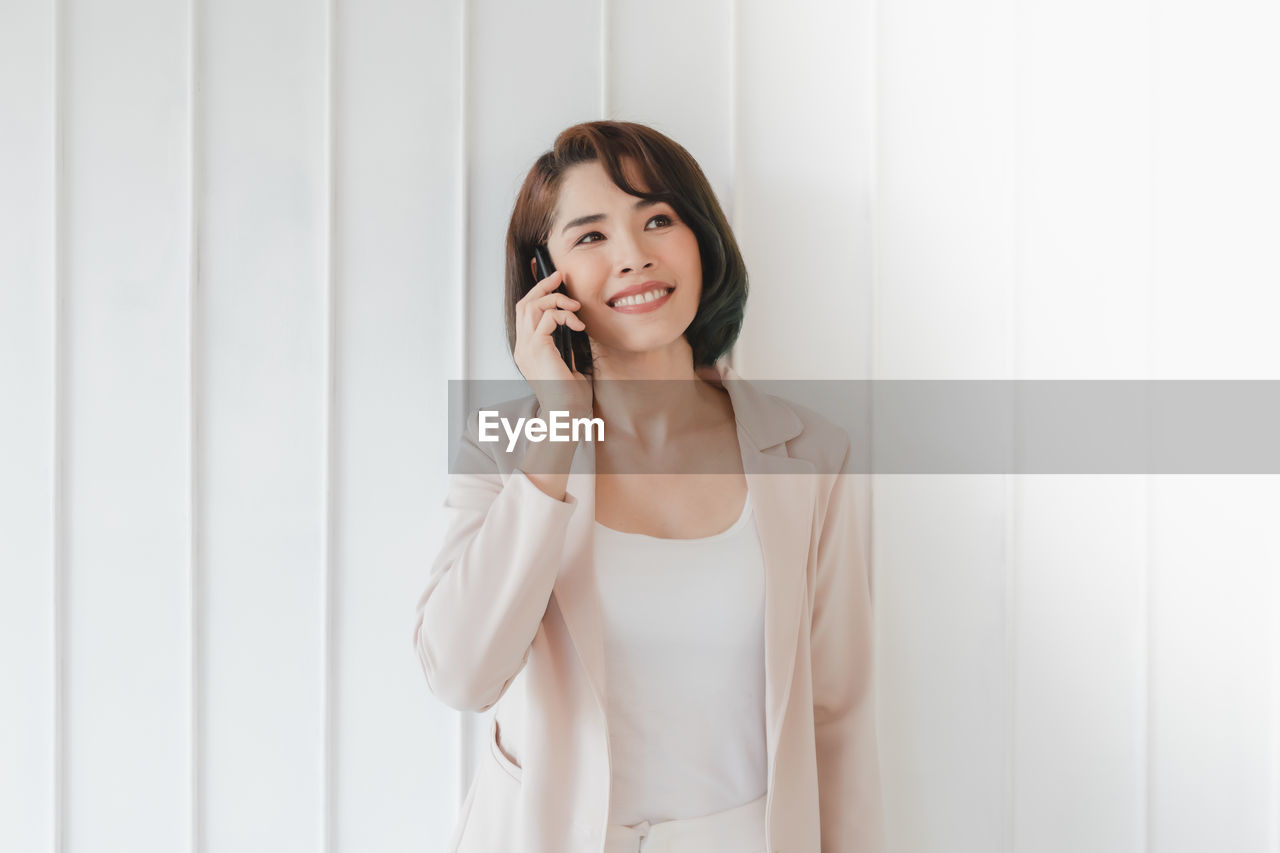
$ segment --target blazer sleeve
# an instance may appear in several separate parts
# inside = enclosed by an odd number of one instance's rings
[[[481,447],[470,427],[460,439],[457,470],[471,472],[493,470],[493,474],[453,473],[444,506],[454,514],[417,606],[413,641],[430,690],[445,704],[460,710],[485,711],[498,701],[523,667],[547,607],[561,563],[568,524],[578,502],[570,493],[561,502],[542,491],[517,467],[504,483],[495,460]]]
[[[882,803],[875,709],[873,630],[869,578],[857,525],[854,476],[850,474],[851,453],[847,448],[841,470],[833,482],[819,538],[811,627],[814,716],[818,774],[822,853],[882,853],[884,848]]]

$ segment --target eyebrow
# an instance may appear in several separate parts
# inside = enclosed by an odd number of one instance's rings
[[[565,225],[561,233],[563,234],[575,227],[605,220],[607,218],[605,214],[598,213],[577,218],[572,220]],[[633,210],[639,210],[643,208],[660,204],[661,202],[657,200],[641,198],[633,205]]]

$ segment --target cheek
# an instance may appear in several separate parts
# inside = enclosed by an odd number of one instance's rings
[[[578,259],[571,263],[567,263],[562,267],[566,280],[566,288],[572,297],[586,305],[599,298],[603,284],[604,276],[600,274],[596,264]]]
[[[700,278],[701,270],[700,253],[696,236],[691,233],[687,233],[681,247],[681,253],[685,261],[685,265],[687,269],[697,272]]]
[[[702,280],[702,269],[699,250],[695,236],[689,233],[686,245],[683,248],[685,258],[686,276],[691,279],[691,283],[698,292],[695,296],[700,295]]]

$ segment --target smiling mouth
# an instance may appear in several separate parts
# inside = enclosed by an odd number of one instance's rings
[[[661,299],[672,292],[675,288],[656,288],[643,293],[614,300],[607,303],[610,307],[631,307],[644,305]]]

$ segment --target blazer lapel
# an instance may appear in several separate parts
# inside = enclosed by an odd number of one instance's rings
[[[794,674],[795,656],[805,598],[805,579],[815,507],[814,466],[805,460],[788,456],[785,442],[799,435],[804,427],[796,414],[778,399],[765,395],[726,366],[719,369],[733,403],[743,466],[755,511],[755,518],[765,566],[765,637],[766,741],[771,785],[778,740]]]
[[[713,372],[702,371],[709,381],[727,388],[733,405],[744,472],[753,504],[765,569],[765,633],[766,741],[771,772],[774,763],[777,741],[794,673],[795,653],[805,597],[805,579],[814,513],[813,464],[787,455],[785,442],[802,432],[802,423],[791,409],[774,398],[759,392],[727,366],[718,365]],[[566,539],[566,560],[552,591],[588,676],[602,714],[606,709],[603,627],[593,561],[595,506],[595,445],[585,441],[575,454],[566,488],[580,503],[570,521]]]

